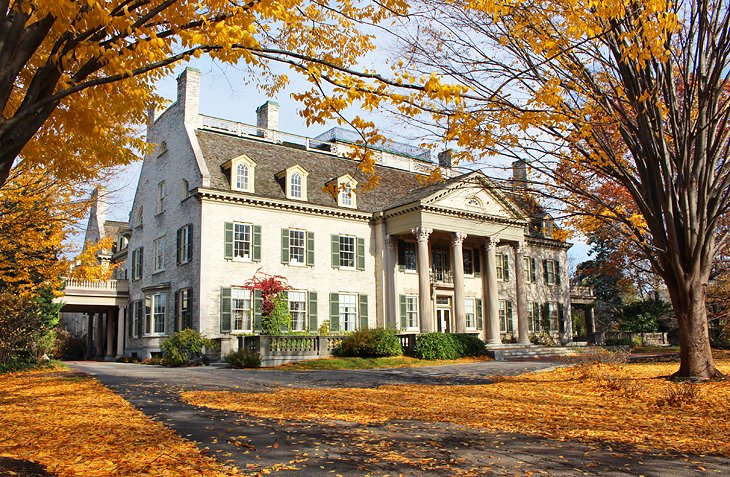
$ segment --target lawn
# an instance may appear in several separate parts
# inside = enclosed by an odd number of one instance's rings
[[[182,393],[183,400],[195,405],[240,412],[257,417],[297,421],[341,420],[365,424],[385,422],[389,420],[417,420],[453,423],[470,427],[535,435],[554,439],[627,444],[642,450],[659,450],[730,456],[730,382],[711,382],[693,385],[672,383],[665,378],[677,369],[677,363],[597,364],[590,363],[519,376],[495,378],[495,384],[446,386],[424,385],[388,385],[375,388],[311,389],[282,388],[270,393],[258,393],[255,400],[246,392],[195,391]],[[724,357],[716,362],[723,373],[730,374],[730,359]]]
[[[396,357],[366,358],[345,357],[309,360],[286,364],[278,367],[279,369],[298,370],[324,370],[357,369],[398,368],[403,368],[416,367],[471,363],[489,360],[489,358],[463,358],[455,360],[424,360],[403,356]]]
[[[0,375],[0,457],[36,462],[42,465],[51,473],[59,477],[74,476],[94,477],[155,476],[173,475],[177,477],[222,477],[236,474],[235,470],[226,468],[211,458],[203,455],[193,443],[183,439],[160,423],[152,421],[91,377],[66,370],[42,370]]]

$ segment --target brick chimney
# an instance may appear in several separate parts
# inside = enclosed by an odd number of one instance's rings
[[[523,191],[527,190],[528,186],[527,169],[527,165],[526,161],[522,160],[517,160],[512,163],[512,184],[514,189]]]
[[[265,138],[275,140],[276,135],[275,133],[279,128],[279,103],[270,100],[267,101],[256,109],[257,117],[257,127],[270,131],[259,131]]]
[[[198,122],[200,87],[200,70],[188,66],[177,78],[177,100],[178,106],[183,108],[185,123],[190,123],[194,124]]]
[[[454,166],[454,163],[452,155],[452,149],[448,149],[438,153],[437,158],[438,156],[438,163],[441,168],[450,169]]]

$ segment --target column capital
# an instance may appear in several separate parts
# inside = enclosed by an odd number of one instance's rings
[[[466,238],[467,238],[467,234],[462,232],[454,232],[452,233],[451,234],[451,243],[454,245],[461,245]]]
[[[496,249],[496,247],[499,242],[499,238],[489,236],[491,237],[486,237],[484,240],[484,247],[489,250],[490,249]]]
[[[525,242],[521,241],[520,242],[516,242],[514,246],[515,252],[518,255],[524,255],[526,251],[526,247]]]
[[[416,227],[411,230],[414,236],[416,236],[418,242],[423,242],[427,241],[430,235],[434,231],[430,228],[424,227]]]

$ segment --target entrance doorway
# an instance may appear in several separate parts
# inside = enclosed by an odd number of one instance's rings
[[[452,318],[451,305],[451,297],[436,297],[436,304],[437,331],[441,333],[450,333],[452,330],[451,316]]]

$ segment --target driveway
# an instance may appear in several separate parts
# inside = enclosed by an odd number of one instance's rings
[[[237,370],[218,368],[166,368],[133,364],[94,362],[72,362],[69,366],[94,376],[146,414],[172,428],[221,461],[236,466],[245,473],[287,476],[399,476],[514,475],[686,476],[704,474],[730,475],[730,459],[661,453],[642,453],[616,445],[560,441],[517,434],[476,429],[450,424],[421,421],[393,421],[365,426],[347,422],[277,421],[192,406],[179,400],[179,391],[198,389],[240,390],[255,393],[282,387],[369,387],[387,384],[487,384],[489,375],[510,375],[550,368],[554,364],[541,362],[489,362],[449,366],[376,370],[315,371]]]

